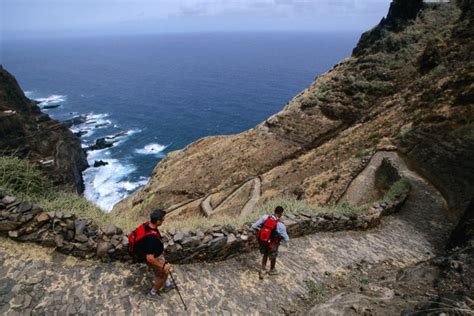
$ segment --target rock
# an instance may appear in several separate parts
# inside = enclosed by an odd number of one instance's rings
[[[21,308],[23,304],[25,299],[25,296],[23,295],[16,295],[10,302],[10,304],[11,308],[16,309]]]
[[[64,240],[62,236],[58,235],[56,235],[55,238],[54,237],[56,247],[60,248],[64,246]]]
[[[245,235],[241,235],[240,238],[242,241],[247,241],[249,238],[249,236]]]
[[[42,109],[52,109],[57,108],[61,106],[61,104],[49,104],[41,106]]]
[[[40,274],[32,277],[28,277],[28,278],[25,282],[25,284],[30,285],[34,285],[39,283],[43,281],[43,276]]]
[[[102,230],[107,236],[111,236],[115,235],[119,233],[119,229],[115,225],[111,224],[109,225],[108,225],[104,228],[102,228]]]
[[[202,240],[204,238],[205,234],[201,231],[197,231],[196,233],[196,237],[200,240]]]
[[[20,225],[18,222],[14,221],[0,221],[0,231],[10,231],[14,230]]]
[[[88,151],[99,150],[112,147],[114,143],[114,141],[110,142],[106,140],[106,138],[102,137],[104,138],[98,138],[95,143],[95,144],[90,146],[85,150]]]
[[[111,245],[109,242],[103,241],[99,241],[101,242],[98,242],[96,251],[96,255],[101,258],[106,256],[108,251],[111,247]]]
[[[232,233],[228,235],[227,238],[227,244],[229,245],[237,241],[237,240],[236,236]]]
[[[216,232],[211,235],[214,237],[223,237],[224,235],[225,234],[218,232]]]
[[[24,213],[30,211],[32,208],[32,204],[31,204],[27,202],[23,202],[18,206],[18,210],[20,213]]]
[[[15,202],[16,200],[16,198],[11,196],[5,196],[1,201],[4,205],[8,205]]]
[[[84,234],[80,234],[75,236],[75,240],[81,243],[84,243],[88,241],[88,239]]]
[[[94,160],[94,165],[92,166],[96,168],[99,167],[104,166],[109,164],[109,163],[102,160],[96,160],[95,162]]]
[[[84,135],[88,133],[88,131],[86,130],[81,130],[77,132],[74,132],[74,135],[80,138],[81,137]]]
[[[211,251],[214,251],[220,248],[221,248],[226,245],[227,241],[227,237],[217,237],[209,242],[209,246]]]
[[[182,232],[178,231],[174,236],[173,238],[174,242],[179,242],[183,240],[184,236],[184,234]]]
[[[11,238],[19,238],[17,237],[21,236],[20,232],[16,230],[14,231],[10,231],[8,232],[8,236]]]
[[[75,125],[79,125],[85,123],[87,120],[87,116],[83,115],[79,115],[81,116],[76,116],[70,119],[63,121],[63,122],[67,127],[71,127]]]
[[[75,221],[75,234],[78,235],[82,235],[84,230],[86,226],[84,222],[81,220],[79,219]]]

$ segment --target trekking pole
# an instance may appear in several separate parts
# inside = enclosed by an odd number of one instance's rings
[[[176,282],[171,271],[169,271],[169,274],[174,284],[177,291],[182,302],[184,306],[184,309],[187,310],[187,307],[180,292]]]

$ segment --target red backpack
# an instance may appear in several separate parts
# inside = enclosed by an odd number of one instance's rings
[[[278,226],[279,219],[274,219],[273,216],[268,216],[258,234],[258,239],[261,244],[264,244],[270,248],[271,248],[279,242],[279,236],[276,230],[277,224]]]
[[[157,236],[160,240],[162,239],[160,234],[158,230],[156,229],[146,229],[150,222],[146,222],[141,225],[137,227],[134,231],[131,232],[128,238],[128,245],[129,253],[136,261],[140,261],[138,257],[137,256],[135,247],[138,241],[142,239],[147,236],[153,235]]]

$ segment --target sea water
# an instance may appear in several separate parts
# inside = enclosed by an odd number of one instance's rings
[[[238,133],[254,126],[280,110],[293,96],[306,87],[319,75],[350,54],[359,37],[358,33],[283,33],[235,33],[179,34],[76,38],[16,40],[0,42],[0,63],[16,77],[27,96],[40,102],[40,107],[54,119],[65,120],[83,114],[87,120],[70,128],[75,132],[82,132],[83,147],[88,147],[102,136],[114,141],[113,147],[88,152],[89,165],[100,159],[108,164],[97,168],[91,167],[84,172],[85,189],[84,196],[108,212],[113,205],[146,183],[153,168],[169,151],[179,149],[204,136]]]

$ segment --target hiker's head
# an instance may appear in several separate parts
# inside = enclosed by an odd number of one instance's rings
[[[284,210],[282,206],[278,206],[276,207],[274,212],[277,217],[280,218],[283,214]]]
[[[166,213],[164,210],[160,209],[155,209],[157,210],[152,211],[150,215],[150,222],[155,225],[160,226],[164,221]]]

